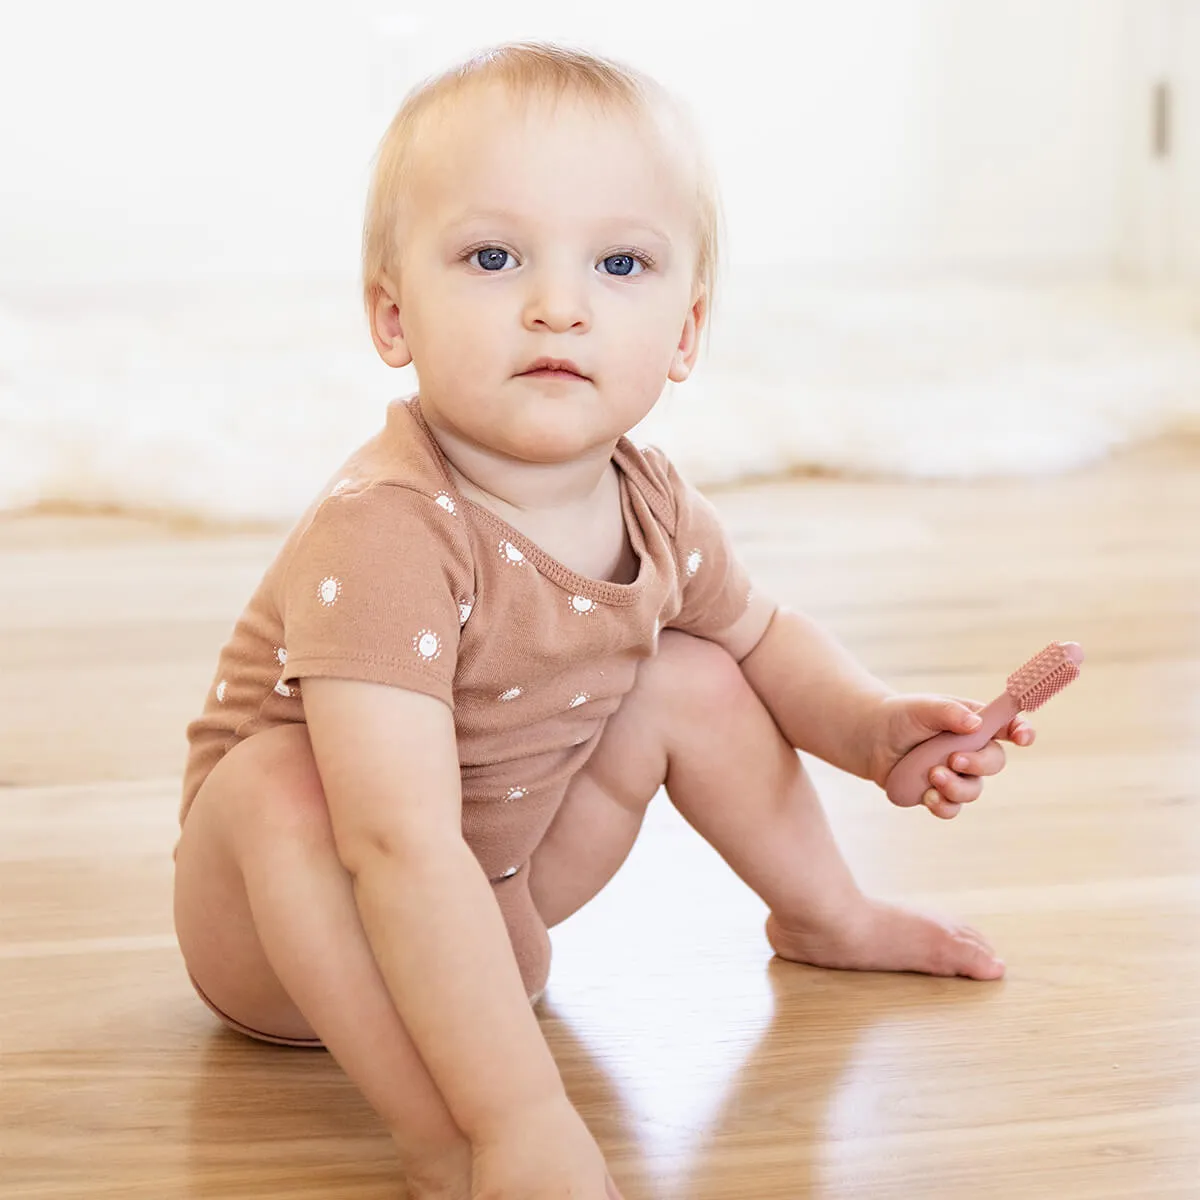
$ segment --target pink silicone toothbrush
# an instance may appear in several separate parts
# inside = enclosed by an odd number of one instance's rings
[[[1053,642],[1011,675],[1002,694],[980,711],[981,725],[969,734],[940,733],[918,744],[894,765],[885,782],[886,794],[895,805],[907,807],[921,804],[923,794],[930,789],[929,772],[937,764],[947,765],[954,753],[980,750],[1020,712],[1032,712],[1078,677],[1084,657],[1081,647],[1075,642]]]

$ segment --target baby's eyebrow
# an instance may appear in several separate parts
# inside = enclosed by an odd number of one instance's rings
[[[448,234],[465,225],[474,221],[495,220],[521,225],[527,220],[519,214],[506,210],[494,209],[463,211],[452,217],[443,227],[443,231]],[[599,224],[606,228],[619,228],[623,230],[639,230],[649,233],[667,245],[671,245],[671,239],[667,233],[651,223],[637,217],[616,217],[606,218]]]

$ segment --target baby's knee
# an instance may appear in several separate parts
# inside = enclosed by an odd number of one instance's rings
[[[211,798],[222,811],[222,818],[239,843],[268,844],[283,839],[324,845],[332,840],[332,830],[325,796],[305,725],[291,724],[262,730],[234,746],[217,765],[203,787],[216,793]]]
[[[660,636],[658,654],[650,662],[654,677],[649,681],[659,700],[668,704],[673,712],[685,711],[695,720],[720,719],[732,705],[746,698],[748,685],[738,663],[724,648],[714,642],[675,630],[666,630]]]

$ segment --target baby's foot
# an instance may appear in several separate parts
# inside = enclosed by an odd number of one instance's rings
[[[831,923],[785,923],[773,913],[768,916],[766,926],[767,939],[779,957],[801,963],[835,969],[918,972],[946,976],[964,976],[980,980],[994,980],[1003,977],[1005,966],[982,935],[972,927],[865,896],[859,909]]]

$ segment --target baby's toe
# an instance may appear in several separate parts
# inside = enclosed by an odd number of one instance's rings
[[[992,980],[1001,978],[1005,971],[1005,965],[997,956],[982,935],[967,926],[956,930],[951,940],[951,949],[949,957],[953,960],[954,974],[981,980]]]

